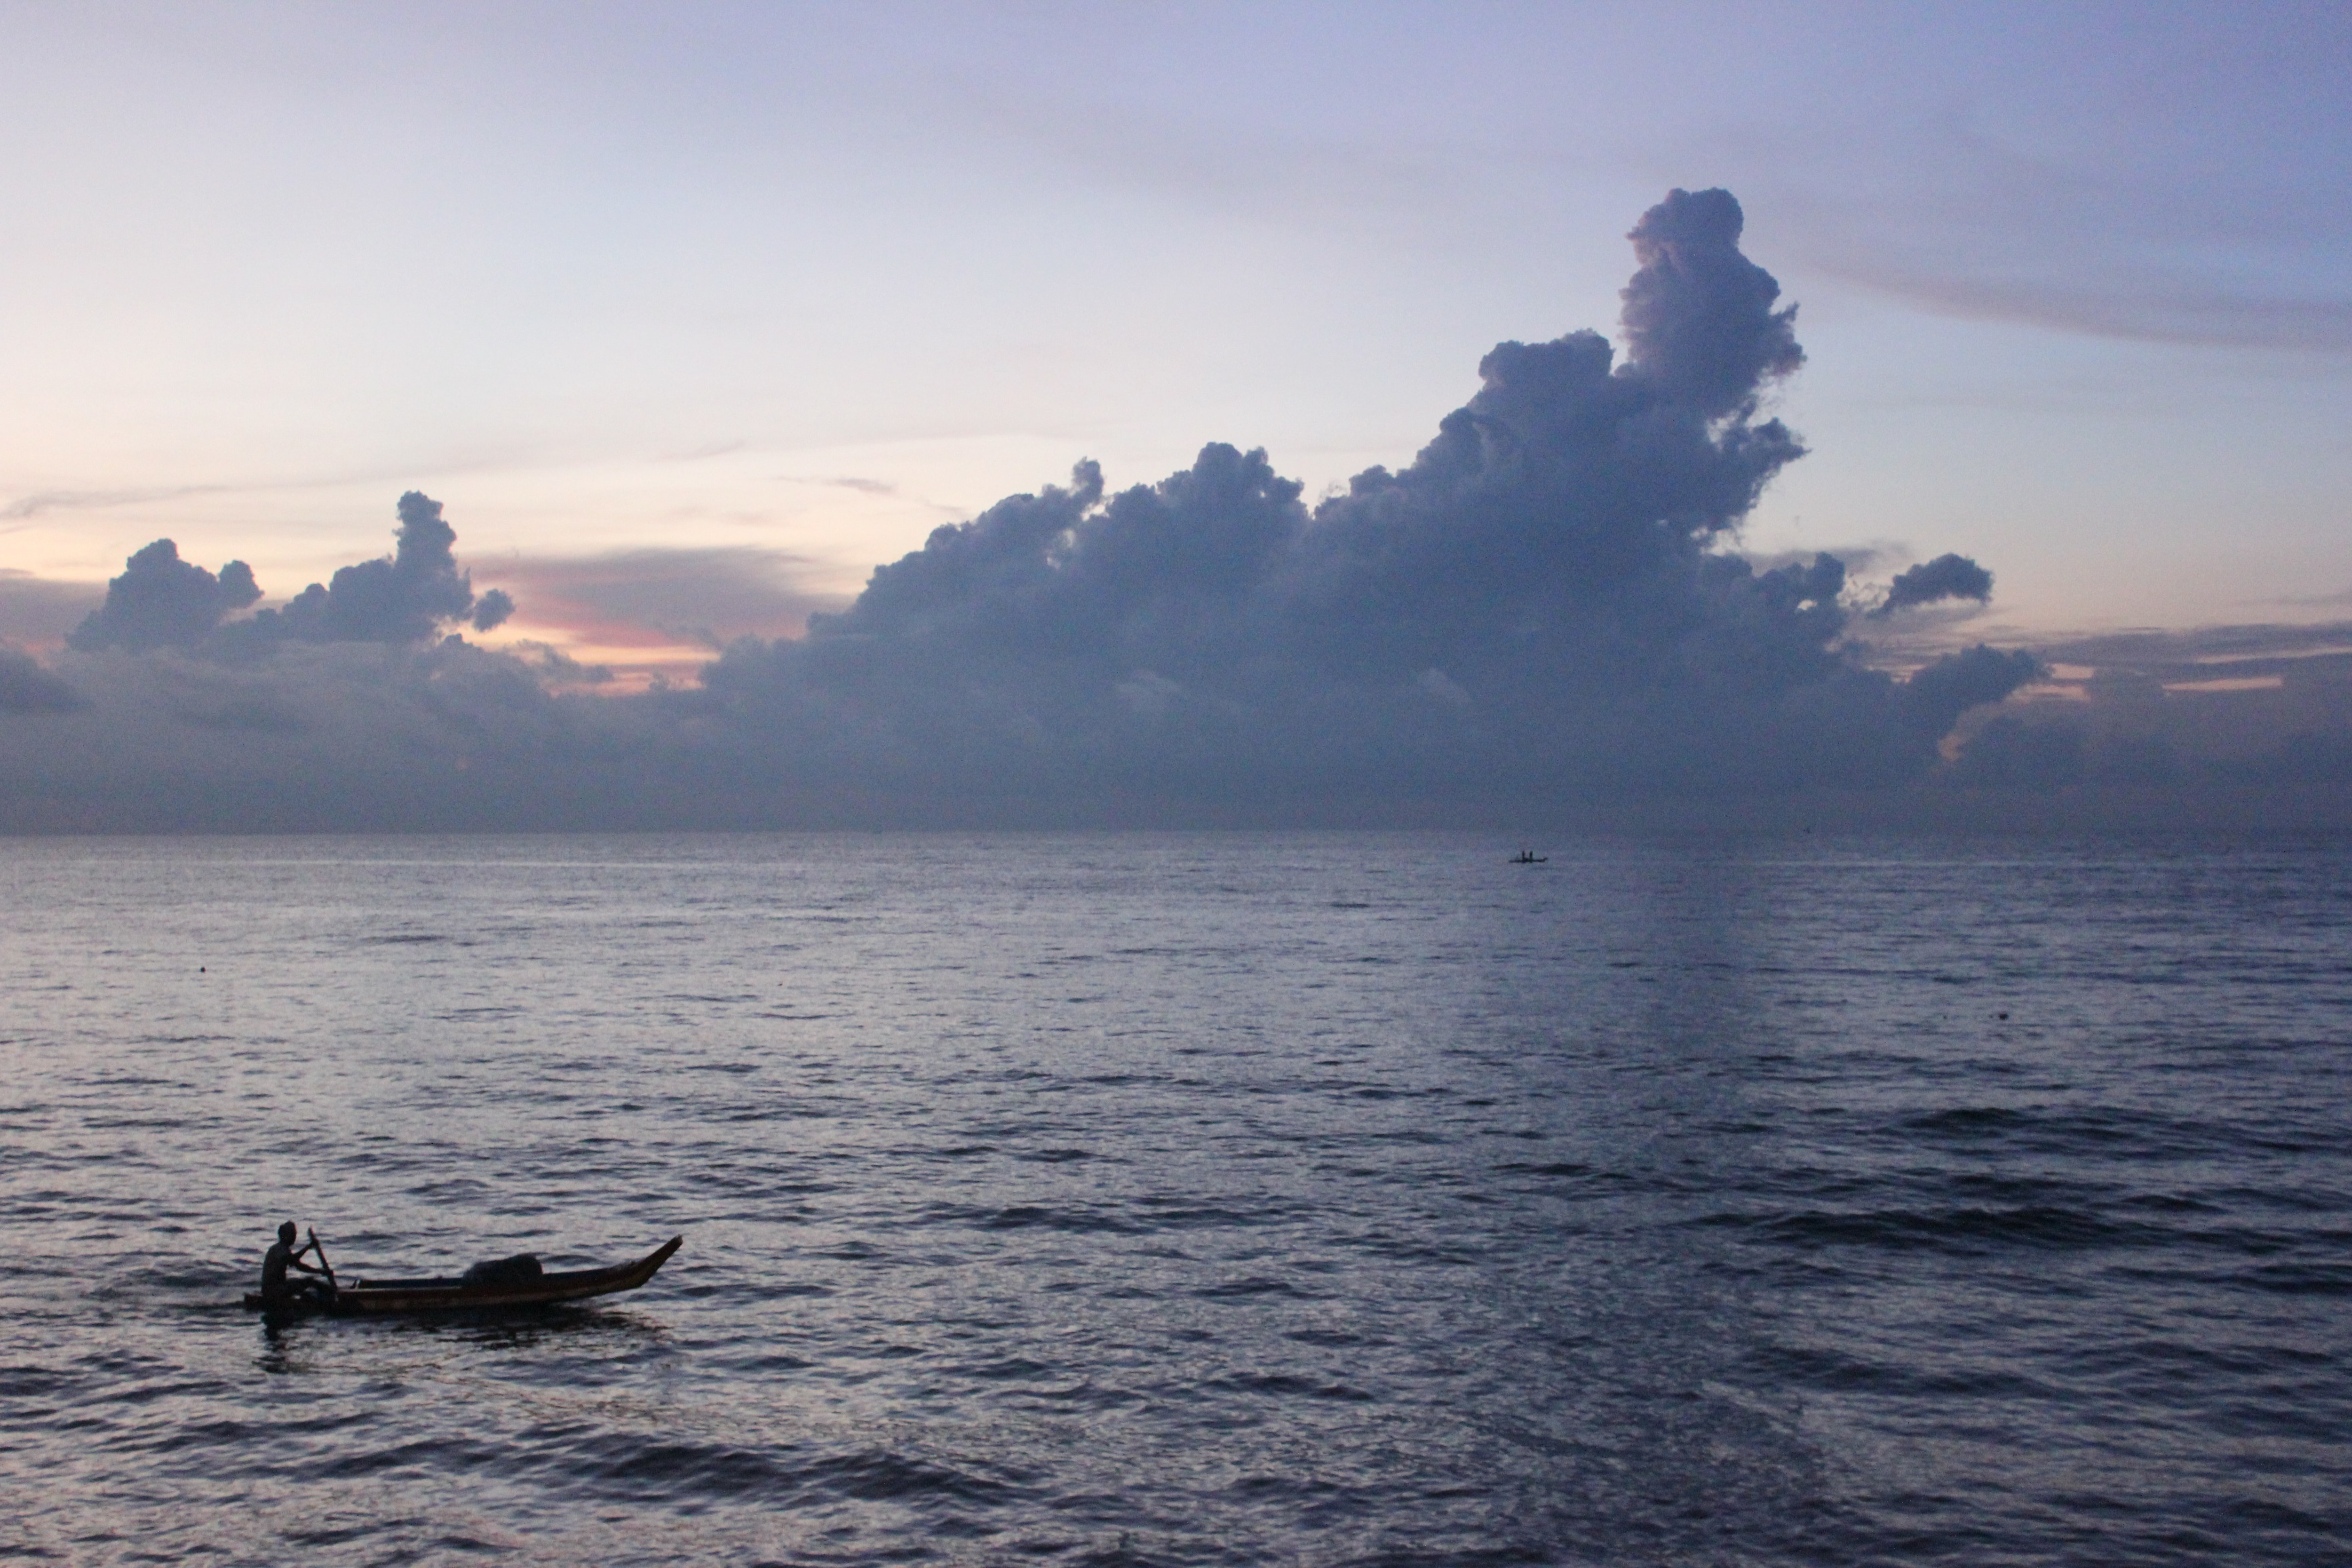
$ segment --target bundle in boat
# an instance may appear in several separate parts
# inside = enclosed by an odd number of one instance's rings
[[[523,1254],[504,1258],[478,1262],[468,1267],[461,1277],[460,1283],[466,1286],[502,1286],[532,1284],[543,1279],[544,1274],[540,1259],[534,1255]]]

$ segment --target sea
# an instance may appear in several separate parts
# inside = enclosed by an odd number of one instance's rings
[[[2343,1563],[2352,1551],[2352,849],[2329,842],[1853,837],[1506,840],[1491,834],[1318,833],[0,839],[0,1559],[74,1563],[1513,1564]],[[315,1230],[341,1279],[437,1274],[519,1251],[578,1268],[684,1246],[645,1289],[577,1306],[446,1319],[267,1321],[239,1304],[284,1219]]]

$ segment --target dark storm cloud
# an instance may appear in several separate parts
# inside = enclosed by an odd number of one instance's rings
[[[1902,609],[1954,599],[1969,599],[1981,604],[1990,601],[1993,584],[1992,574],[1971,559],[1954,553],[1948,553],[1898,574],[1890,584],[1887,595],[1874,613],[1883,616]]]
[[[1805,450],[1766,400],[1803,357],[1773,279],[1739,251],[1740,208],[1720,191],[1673,194],[1636,226],[1622,358],[1596,332],[1498,345],[1480,363],[1480,386],[1408,466],[1369,469],[1312,508],[1264,452],[1216,442],[1160,482],[1113,490],[1096,464],[934,533],[796,640],[738,636],[693,688],[602,700],[579,691],[580,672],[428,634],[505,606],[474,597],[435,502],[404,497],[400,551],[180,652],[95,648],[59,666],[92,708],[42,720],[58,731],[44,751],[0,747],[0,800],[23,821],[112,819],[270,825],[740,826],[830,822],[997,823],[1428,820],[1903,785],[1933,773],[1952,725],[2034,678],[2034,657],[1976,647],[1897,680],[1867,666],[1851,638],[1846,564],[1830,554],[1760,569],[1727,550],[1765,485]],[[719,634],[814,608],[788,561],[750,552],[643,552],[589,563],[518,562],[499,572],[544,618]]]

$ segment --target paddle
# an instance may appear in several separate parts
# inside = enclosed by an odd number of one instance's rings
[[[325,1272],[331,1289],[340,1289],[333,1270],[315,1233],[315,1226],[309,1230],[310,1247],[315,1252],[320,1264]]]

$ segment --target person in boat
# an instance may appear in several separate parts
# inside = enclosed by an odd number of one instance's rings
[[[336,1291],[327,1268],[303,1261],[316,1241],[296,1247],[297,1227],[290,1220],[278,1226],[277,1242],[267,1251],[262,1268],[260,1293],[265,1306],[286,1304],[308,1297],[324,1304],[332,1302]],[[289,1268],[318,1278],[289,1281]]]

